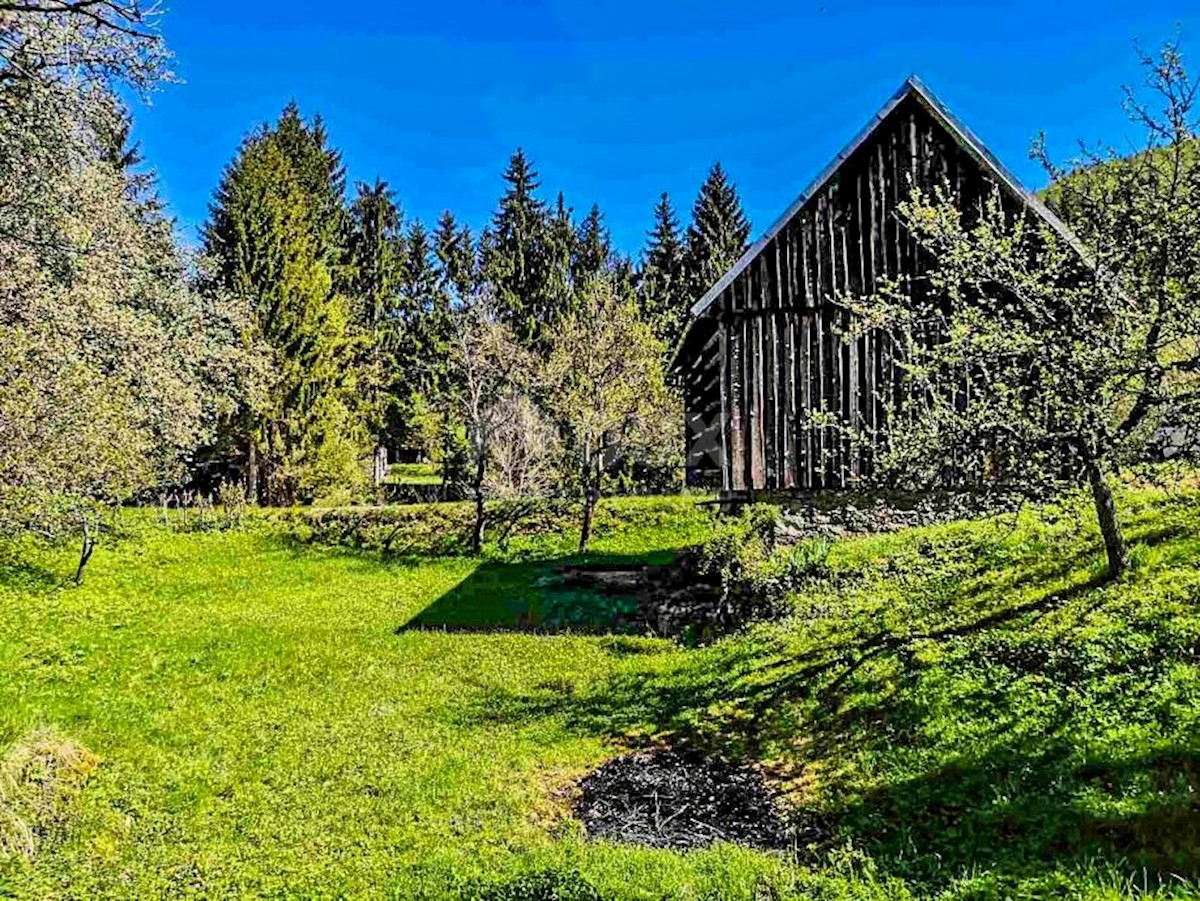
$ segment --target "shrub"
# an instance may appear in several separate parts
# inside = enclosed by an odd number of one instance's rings
[[[279,527],[299,542],[374,551],[390,556],[440,556],[467,553],[473,522],[472,504],[462,502],[427,504],[322,508],[273,508],[262,511],[262,519]],[[508,559],[533,558],[574,553],[578,531],[579,502],[566,499],[522,499],[487,503],[484,542]],[[680,547],[707,533],[713,514],[682,497],[603,501],[596,509],[593,534],[598,538],[645,531],[677,533]]]
[[[726,616],[731,625],[740,625],[754,619],[776,618],[790,612],[789,595],[808,580],[828,576],[827,559],[832,545],[826,538],[812,538],[796,544],[780,545],[776,539],[782,512],[774,505],[756,504],[745,508],[738,516],[727,519],[712,537],[693,552],[692,563],[698,574],[720,585]]]

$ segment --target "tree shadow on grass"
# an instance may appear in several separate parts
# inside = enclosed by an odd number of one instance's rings
[[[11,588],[22,590],[48,590],[67,585],[70,577],[64,573],[58,573],[39,565],[20,560],[0,558],[0,587]]]
[[[977,757],[948,763],[906,779],[887,783],[842,806],[838,813],[842,835],[850,837],[891,874],[936,890],[966,871],[992,871],[1012,877],[1035,877],[1051,870],[1108,863],[1120,871],[1141,870],[1150,886],[1200,878],[1200,751],[1177,747],[1128,757],[1081,757],[1078,746],[1056,740],[1038,748],[1004,743]]]
[[[644,630],[644,623],[639,619],[640,603],[633,593],[605,592],[585,587],[565,585],[559,572],[565,565],[581,565],[620,569],[634,569],[671,562],[674,551],[632,555],[594,554],[569,556],[533,561],[508,562],[489,560],[482,562],[468,577],[398,628],[397,632],[413,630],[471,631],[530,631],[535,632],[630,633]]]
[[[715,645],[679,661],[674,667],[647,674],[639,670],[620,673],[582,693],[563,693],[557,684],[549,691],[513,693],[502,690],[481,701],[477,710],[466,709],[462,716],[495,723],[519,724],[541,716],[558,716],[582,734],[622,736],[632,731],[676,735],[707,750],[729,756],[756,755],[796,725],[778,715],[785,705],[803,698],[825,711],[815,722],[826,726],[833,742],[845,732],[845,717],[859,715],[838,713],[863,671],[888,659],[899,664],[888,676],[895,692],[918,677],[920,668],[913,658],[913,646],[921,642],[962,639],[1036,619],[1067,606],[1105,581],[1097,574],[1066,589],[1047,592],[1031,600],[961,620],[903,632],[851,630],[798,654],[779,636],[763,632]],[[491,598],[492,580],[485,578],[474,584],[471,578],[413,619],[415,623],[446,601],[458,622],[463,610],[474,610],[483,587],[485,598]],[[1070,565],[1044,570],[1041,581],[1054,582],[1071,569]],[[569,604],[573,595],[564,592],[562,599]]]

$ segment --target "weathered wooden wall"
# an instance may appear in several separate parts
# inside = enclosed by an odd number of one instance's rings
[[[718,323],[712,319],[697,323],[690,336],[689,352],[682,375],[684,397],[686,448],[686,469],[688,484],[692,486],[716,487],[722,485],[722,397],[719,377],[722,334]]]
[[[897,345],[885,336],[866,336],[849,343],[842,339],[850,317],[838,298],[873,293],[883,279],[921,271],[920,254],[898,219],[897,209],[915,183],[927,189],[946,185],[960,204],[974,204],[993,185],[979,164],[914,95],[901,101],[728,286],[695,324],[681,355],[688,420],[688,463],[692,482],[717,482],[727,491],[845,488],[870,472],[872,447],[884,438],[886,399],[895,398]],[[849,440],[845,429],[810,424],[813,410],[830,414],[865,440]],[[711,423],[717,410],[720,435],[692,428]]]

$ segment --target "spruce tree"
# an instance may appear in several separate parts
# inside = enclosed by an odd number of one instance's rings
[[[400,281],[400,290],[405,318],[415,320],[432,308],[439,283],[439,274],[434,262],[434,248],[428,231],[419,220],[413,220],[403,238],[404,253]]]
[[[397,364],[397,400],[404,410],[405,431],[403,439],[413,451],[431,451],[430,441],[434,439],[439,447],[443,445],[443,425],[432,425],[420,411],[439,411],[438,395],[444,386],[446,358],[446,337],[451,299],[445,289],[445,278],[436,262],[436,247],[429,233],[420,221],[413,221],[404,237],[405,250],[400,289],[403,309],[403,341]],[[431,428],[438,433],[436,437],[430,434]]]
[[[685,246],[677,216],[668,195],[664,191],[654,209],[654,225],[647,237],[647,242],[643,252],[639,295],[643,316],[667,348],[673,348],[684,326],[692,300],[685,274]]]
[[[610,237],[598,205],[593,204],[588,214],[580,225],[576,236],[572,258],[572,280],[577,289],[583,286],[588,280],[607,274],[610,270],[613,257]]]
[[[452,302],[461,304],[471,297],[479,288],[479,271],[475,250],[475,244],[470,228],[465,225],[460,227],[451,211],[446,209],[440,218],[433,236],[434,251],[437,259],[441,291],[449,296]]]
[[[554,211],[550,216],[547,230],[546,257],[548,269],[548,288],[550,295],[550,315],[556,318],[571,306],[572,298],[572,262],[576,248],[576,231],[571,208],[567,206],[563,192],[558,193]]]
[[[442,214],[433,238],[438,274],[438,289],[425,323],[424,342],[429,354],[423,381],[423,389],[435,420],[436,438],[440,448],[442,489],[442,499],[450,499],[452,486],[466,481],[467,458],[466,425],[460,421],[462,378],[452,346],[456,315],[476,301],[481,285],[476,246],[469,227],[458,225],[452,213],[447,210]]]
[[[487,234],[483,257],[485,275],[492,288],[499,317],[527,344],[536,344],[542,331],[550,304],[550,289],[546,256],[547,215],[545,205],[536,195],[539,185],[538,176],[522,149],[518,148],[511,158],[503,177],[507,185]]]
[[[222,177],[204,232],[205,251],[217,262],[216,280],[245,303],[251,314],[246,342],[264,342],[271,350],[275,378],[265,396],[251,399],[231,422],[246,453],[245,468],[247,486],[253,496],[268,503],[290,503],[354,485],[361,480],[355,457],[362,434],[353,412],[353,346],[349,338],[350,312],[348,300],[334,282],[347,271],[340,192],[343,186],[339,155],[328,147],[319,122],[307,125],[293,106],[285,110],[276,127],[259,130],[246,139]]]
[[[751,226],[743,210],[735,187],[729,179],[718,161],[713,166],[701,188],[693,207],[692,222],[687,231],[685,265],[689,289],[693,299],[699,298],[747,249]]]
[[[340,265],[347,242],[349,225],[345,204],[346,181],[340,153],[328,145],[328,137],[322,118],[318,115],[310,122],[305,122],[296,103],[292,101],[285,108],[273,129],[273,138],[290,161],[311,208],[318,242],[318,254],[331,268],[339,278],[348,276],[349,272]]]
[[[350,254],[352,277],[353,325],[357,349],[355,364],[362,415],[375,442],[372,471],[373,482],[379,486],[387,475],[388,445],[395,441],[397,407],[395,395],[400,318],[400,284],[404,255],[401,233],[402,216],[387,182],[377,179],[373,186],[361,182],[350,210],[351,229]]]
[[[357,318],[373,326],[394,317],[397,312],[398,286],[403,255],[401,234],[402,214],[395,200],[394,193],[387,183],[377,178],[374,184],[358,183],[356,197],[350,208],[351,230],[350,249],[353,272],[352,282]]]

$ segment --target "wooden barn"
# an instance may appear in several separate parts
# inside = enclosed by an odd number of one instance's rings
[[[744,255],[695,303],[674,363],[684,389],[689,484],[719,487],[727,497],[774,491],[802,491],[851,487],[870,472],[871,449],[885,434],[883,399],[895,388],[894,345],[886,336],[870,335],[848,344],[843,338],[850,315],[836,298],[873,293],[880,279],[920,272],[921,255],[899,220],[897,208],[915,184],[928,190],[944,184],[963,209],[992,191],[1021,204],[1075,244],[1065,225],[1013,177],[974,135],[915,77],[910,77],[857,136]],[[812,411],[822,411],[866,438],[852,442],[843,428],[813,423]]]

